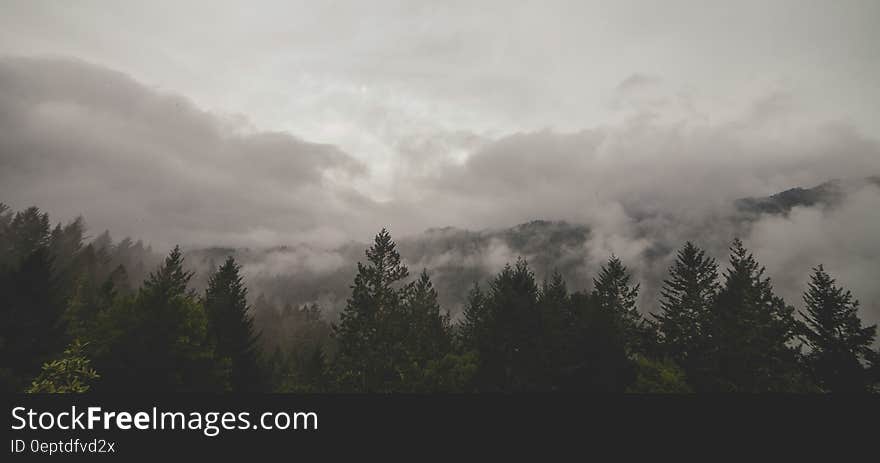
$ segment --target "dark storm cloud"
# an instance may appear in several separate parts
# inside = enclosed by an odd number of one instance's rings
[[[0,59],[0,179],[2,200],[20,208],[34,203],[61,217],[82,213],[96,226],[113,228],[119,234],[142,234],[163,244],[202,241],[206,235],[218,243],[273,242],[281,238],[276,232],[310,233],[350,219],[356,223],[357,213],[372,203],[346,186],[350,179],[365,175],[364,165],[332,146],[310,143],[284,133],[255,131],[242,121],[201,111],[184,98],[149,88],[123,74],[74,60],[25,58]]]

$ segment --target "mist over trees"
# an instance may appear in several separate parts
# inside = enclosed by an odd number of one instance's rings
[[[231,256],[209,270],[205,291],[198,293],[179,246],[157,263],[148,247],[125,238],[117,243],[105,232],[89,242],[82,219],[51,227],[49,216],[35,207],[15,212],[0,204],[0,380],[5,391],[54,392],[115,391],[253,391],[390,393],[560,391],[621,392],[877,392],[880,355],[875,347],[876,325],[865,326],[858,316],[858,301],[821,266],[814,268],[799,311],[778,296],[758,259],[736,238],[723,266],[692,242],[682,245],[660,291],[659,309],[653,314],[638,309],[640,285],[622,259],[611,255],[592,280],[592,289],[572,291],[559,271],[539,282],[526,259],[509,263],[486,284],[473,282],[461,317],[456,322],[442,306],[428,267],[412,275],[388,230],[381,230],[358,263],[344,311],[335,319],[323,316],[318,304],[280,306],[260,294],[250,306],[240,264]]]

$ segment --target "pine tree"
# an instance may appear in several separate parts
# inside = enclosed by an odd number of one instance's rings
[[[808,289],[804,295],[805,311],[799,312],[804,320],[802,324],[802,337],[810,350],[805,357],[805,362],[814,379],[822,389],[832,392],[862,392],[872,390],[872,384],[868,365],[873,353],[871,349],[876,333],[876,325],[863,327],[858,315],[859,304],[849,291],[837,286],[835,281],[820,265],[814,269]]]
[[[405,304],[407,349],[410,360],[421,368],[430,360],[438,359],[447,353],[451,347],[451,340],[448,314],[441,313],[437,292],[434,288],[427,271],[423,270],[415,284],[411,286]]]
[[[115,300],[120,292],[118,280],[120,274],[124,274],[124,269],[121,267],[109,275],[102,284],[98,284],[95,275],[87,273],[80,274],[74,291],[67,305],[64,316],[69,336],[73,339],[83,339],[88,340],[100,336],[96,331],[100,316],[111,309]]]
[[[649,331],[645,321],[637,309],[637,303],[640,285],[631,283],[632,278],[628,270],[616,256],[612,256],[600,270],[598,277],[593,280],[594,286],[592,297],[599,309],[613,315],[618,324],[628,351],[633,353],[642,351],[649,340]]]
[[[710,390],[747,392],[786,391],[798,390],[805,387],[797,365],[798,353],[790,344],[796,332],[797,325],[793,316],[793,308],[785,304],[783,300],[775,295],[769,277],[764,276],[765,270],[744,247],[740,239],[735,239],[730,249],[730,267],[724,272],[724,284],[717,295],[714,307],[710,332],[713,348],[711,353],[713,385],[707,385]]]
[[[700,377],[706,373],[706,354],[712,343],[710,331],[712,308],[718,289],[717,262],[692,243],[688,241],[677,254],[675,263],[669,268],[669,278],[665,280],[661,290],[660,313],[654,316],[658,321],[658,329],[661,336],[662,352],[684,367],[689,377]]]
[[[11,225],[14,216],[8,205],[0,202],[0,275],[9,270],[12,264],[12,248]]]
[[[230,379],[232,391],[253,391],[262,390],[264,381],[259,366],[257,345],[258,337],[254,332],[253,321],[248,313],[247,290],[240,275],[240,267],[231,256],[210,276],[204,299],[205,310],[208,318],[208,332],[219,356],[230,359],[231,363]]]
[[[401,282],[408,274],[408,269],[403,265],[395,244],[387,230],[383,229],[375,238],[373,245],[366,250],[367,264],[358,263],[358,270],[347,305],[341,316],[339,325],[334,326],[334,334],[340,344],[337,359],[337,377],[343,389],[370,392],[392,391],[399,382],[400,363],[404,360],[400,358],[402,319],[402,301],[409,288]]]
[[[463,313],[463,317],[458,330],[458,338],[460,346],[464,350],[479,350],[479,342],[485,338],[485,331],[488,324],[485,297],[478,283],[474,282],[473,286],[469,292]]]
[[[575,334],[574,328],[575,324],[571,308],[569,293],[565,282],[561,274],[556,270],[549,281],[544,280],[538,299],[538,303],[541,313],[541,347],[545,366],[554,388],[559,377],[563,375],[562,370],[565,364],[570,364],[573,352],[571,348],[572,338]]]
[[[49,225],[49,218],[47,213],[41,213],[37,207],[31,207],[15,214],[11,222],[8,230],[11,247],[10,251],[13,265],[19,263],[35,252],[48,247],[50,234]]]
[[[545,390],[549,388],[551,380],[543,363],[543,352],[541,348],[541,312],[537,302],[538,290],[533,274],[525,260],[519,259],[512,268],[509,264],[492,280],[485,303],[487,323],[483,339],[478,342],[480,364],[477,381],[482,390],[505,391]]]
[[[592,293],[576,292],[569,297],[570,301],[575,333],[571,340],[569,350],[572,356],[563,369],[559,384],[561,390],[581,392],[624,392],[636,379],[635,365],[627,348],[627,341],[618,313],[602,307]]]
[[[207,318],[204,308],[195,294],[186,287],[194,274],[183,269],[183,254],[176,246],[162,264],[144,283],[137,295],[132,298],[117,298],[102,324],[105,335],[93,341],[102,341],[94,350],[95,365],[104,376],[95,389],[118,391],[210,391],[225,390],[229,384],[229,363],[216,355],[207,333]]]
[[[0,324],[0,386],[6,392],[20,392],[39,371],[42,363],[51,359],[61,352],[67,342],[63,320],[64,301],[52,268],[52,259],[46,245],[31,250],[14,265],[14,267],[0,274]],[[17,247],[13,252],[18,253]]]
[[[64,226],[57,224],[50,234],[48,246],[53,259],[54,271],[58,278],[63,297],[68,297],[75,288],[79,275],[83,271],[80,267],[82,254],[82,245],[85,226],[82,216]]]

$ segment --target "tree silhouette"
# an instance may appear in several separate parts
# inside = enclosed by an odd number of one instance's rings
[[[813,270],[807,290],[804,295],[805,311],[799,312],[804,320],[802,324],[802,337],[810,350],[805,356],[805,362],[815,381],[825,390],[833,392],[862,392],[871,390],[873,381],[867,364],[873,354],[871,347],[876,335],[876,325],[863,327],[858,315],[859,304],[849,291],[837,286],[835,281],[820,265]]]
[[[375,238],[372,246],[366,250],[367,264],[358,263],[358,271],[345,309],[341,315],[339,325],[333,327],[340,346],[336,366],[340,385],[343,389],[366,392],[390,392],[400,380],[401,356],[401,322],[402,302],[409,288],[401,281],[408,276],[408,269],[403,265],[395,244],[387,230],[383,229]]]
[[[258,337],[254,332],[253,321],[248,313],[247,292],[240,274],[240,267],[231,256],[210,276],[204,299],[204,305],[208,320],[208,332],[211,340],[216,347],[217,356],[230,359],[231,363],[230,380],[233,391],[255,391],[263,389],[264,378],[259,366]]]
[[[735,239],[730,249],[729,267],[724,274],[724,283],[717,296],[714,306],[710,334],[712,341],[711,359],[713,363],[712,384],[708,386],[710,390],[748,392],[783,391],[800,390],[804,388],[803,379],[797,366],[798,353],[790,344],[796,334],[797,326],[793,316],[793,308],[785,304],[783,300],[775,295],[769,277],[764,276],[765,270],[744,247],[740,239]]]
[[[711,327],[712,308],[719,288],[716,261],[692,243],[688,241],[683,248],[677,252],[675,263],[669,268],[669,277],[664,281],[660,296],[660,313],[655,316],[661,338],[662,354],[668,356],[684,368],[688,376],[699,383],[707,373],[709,360],[705,356],[712,346]]]

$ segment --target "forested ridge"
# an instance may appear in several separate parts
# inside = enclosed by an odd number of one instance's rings
[[[729,255],[721,264],[694,243],[683,243],[664,281],[655,314],[638,309],[640,286],[622,260],[612,255],[594,277],[590,290],[572,291],[559,272],[539,281],[524,259],[509,263],[486,284],[474,283],[462,316],[455,320],[440,305],[429,269],[408,270],[388,230],[379,232],[358,264],[348,300],[338,319],[329,322],[316,304],[276,307],[274,302],[258,296],[251,305],[240,265],[230,256],[202,276],[206,289],[196,292],[179,246],[158,262],[144,244],[125,239],[115,244],[107,233],[88,241],[83,220],[53,226],[47,214],[34,207],[15,212],[0,203],[0,382],[8,392],[163,391],[397,392],[445,392],[581,391],[586,392],[876,392],[880,383],[880,353],[875,348],[876,326],[864,326],[858,315],[858,300],[821,266],[814,268],[805,294],[796,307],[778,296],[756,257],[737,238],[730,244]]]

